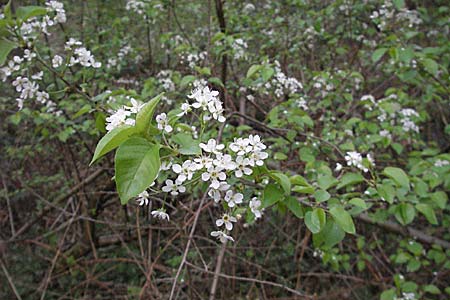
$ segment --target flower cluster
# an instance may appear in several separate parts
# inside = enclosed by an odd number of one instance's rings
[[[296,78],[292,77],[288,77],[281,69],[280,63],[278,61],[274,61],[274,69],[275,73],[273,77],[270,81],[263,83],[261,82],[256,84],[255,89],[261,89],[261,88],[265,89],[264,93],[267,94],[272,90],[276,97],[281,97],[285,95],[289,96],[298,93],[304,87]]]
[[[46,4],[48,13],[53,14],[54,12],[54,18],[47,14],[39,18],[35,17],[30,18],[20,24],[20,27],[14,26],[13,30],[16,32],[19,32],[22,38],[26,43],[28,48],[32,48],[33,41],[35,40],[37,35],[41,33],[41,32],[49,36],[48,28],[53,26],[59,23],[65,23],[67,19],[63,3],[58,1],[47,1]]]
[[[204,60],[206,58],[207,54],[208,53],[204,51],[197,54],[198,53],[183,53],[181,56],[181,62],[188,65],[190,67],[189,68],[193,69],[196,67],[195,66],[199,65],[200,61]]]
[[[406,108],[399,111],[400,118],[400,122],[402,125],[403,130],[406,132],[413,131],[418,133],[419,132],[419,128],[411,118],[414,117],[418,118],[420,116],[419,115],[415,110],[410,108]]]
[[[449,165],[450,163],[448,160],[445,160],[437,159],[434,164],[435,167],[443,167]]]
[[[220,122],[224,122],[226,118],[222,115],[224,111],[222,103],[218,97],[219,94],[218,91],[211,90],[206,86],[197,89],[193,91],[191,95],[188,95],[188,98],[196,100],[191,104],[186,103],[182,108],[183,112],[188,112],[191,106],[197,109],[201,109],[203,112],[203,120],[206,121],[212,118]]]
[[[355,151],[351,151],[346,153],[345,157],[344,157],[346,161],[348,166],[353,166],[365,172],[368,172],[369,170],[364,163],[363,158],[361,154]],[[370,154],[367,154],[366,159],[369,165],[370,166],[374,166],[375,162],[373,158]],[[338,171],[343,167],[340,164],[336,167],[337,172]]]
[[[170,92],[174,91],[175,89],[175,85],[171,78],[172,76],[172,71],[170,70],[161,70],[156,76],[156,77],[164,90]]]
[[[143,104],[132,97],[128,96],[125,98],[131,102],[131,106],[124,106],[113,112],[110,116],[106,118],[106,129],[108,132],[120,126],[124,125],[128,125],[133,126],[135,123],[135,119],[134,115],[139,112],[143,105]]]
[[[82,66],[86,67],[101,68],[101,63],[96,61],[94,57],[91,52],[84,47],[82,47],[82,43],[74,38],[70,38],[65,44],[65,50],[69,52],[69,57],[70,55],[68,66],[73,66],[79,64]],[[62,58],[58,55],[53,58],[52,62],[54,67],[62,65]]]
[[[55,14],[54,20],[52,20],[56,23],[65,23],[67,19],[66,17],[66,13],[64,8],[64,4],[61,2],[53,0],[46,2],[47,10],[50,12],[54,12]]]
[[[140,15],[143,15],[145,12],[146,8],[146,4],[144,1],[132,0],[128,0],[126,4],[125,9],[128,11],[132,11]]]
[[[388,0],[379,8],[371,13],[370,17],[376,24],[380,31],[384,31],[390,22],[397,21],[404,21],[408,23],[408,27],[412,28],[413,27],[421,24],[423,22],[420,18],[419,13],[415,10],[409,10],[405,8],[400,9],[399,12],[397,12],[392,1]]]
[[[395,101],[399,98],[396,94],[392,94],[384,98],[377,100],[371,95],[365,95],[361,97],[361,101],[364,105],[364,107],[370,111],[377,109],[379,112],[377,119],[381,122],[387,121],[389,116],[390,120],[390,124],[392,125],[396,123],[401,125],[404,132],[414,132],[419,133],[419,128],[414,119],[419,118],[419,114],[413,109],[409,108],[404,108],[399,110],[395,113],[391,113],[388,115],[381,104],[387,101]],[[380,131],[380,136],[392,139],[392,134],[386,129]]]
[[[240,38],[234,40],[231,46],[233,50],[234,54],[234,59],[238,60],[239,59],[243,58],[245,54],[245,51],[248,47],[247,43],[242,39]]]
[[[266,146],[258,135],[248,135],[250,136],[236,138],[227,146],[214,139],[210,139],[204,142],[198,141],[198,147],[202,150],[199,154],[180,161],[175,161],[175,158],[162,161],[160,171],[171,171],[171,175],[163,183],[161,190],[173,196],[186,192],[186,186],[202,180],[208,185],[207,194],[215,203],[223,202],[226,212],[214,222],[218,228],[210,234],[223,242],[228,240],[233,241],[229,233],[239,218],[237,210],[244,202],[248,203],[248,208],[256,219],[261,218],[263,211],[261,201],[254,197],[246,201],[243,194],[233,189],[230,183],[243,177],[253,174],[255,167],[263,166],[264,160],[268,158],[268,154],[265,150]],[[218,97],[218,92],[210,89],[206,86],[201,86],[190,94],[187,98],[194,99],[193,103],[186,102],[181,105],[181,112],[177,117],[181,117],[190,113],[195,109],[199,110],[201,114],[194,114],[205,127],[204,120],[214,119],[219,122],[224,122],[222,103]],[[156,116],[157,128],[164,134],[170,134],[173,130],[166,113],[161,113]],[[130,113],[125,107],[107,119],[110,123],[113,121],[125,123]],[[137,199],[140,206],[149,203],[147,194],[140,194]],[[163,208],[155,212],[155,216],[165,219],[169,219]],[[164,138],[166,145],[170,148],[170,143]]]

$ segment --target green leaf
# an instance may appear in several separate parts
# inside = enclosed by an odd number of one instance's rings
[[[431,194],[431,198],[432,200],[439,208],[444,209],[445,209],[447,201],[448,201],[448,197],[446,193],[442,191],[438,191]]]
[[[323,202],[329,200],[331,196],[330,195],[327,191],[323,190],[317,190],[313,195],[317,202]]]
[[[405,5],[404,0],[393,0],[393,2],[396,8],[399,10],[403,8],[404,8]]]
[[[90,104],[85,104],[74,116],[73,114],[72,120],[77,118],[85,114],[91,110],[92,108]]]
[[[359,198],[354,198],[350,200],[349,203],[357,207],[364,208],[362,209],[367,209],[367,205],[365,201],[363,199]]]
[[[433,209],[430,205],[420,203],[415,205],[416,209],[424,215],[430,224],[437,225],[438,223],[435,213]]]
[[[423,289],[425,292],[437,295],[437,294],[441,294],[441,293],[440,289],[436,286],[432,284],[428,284],[430,285],[426,285]]]
[[[381,59],[386,52],[387,50],[387,48],[380,48],[376,50],[375,49],[374,53],[373,53],[371,58],[374,63],[375,63]]]
[[[324,175],[318,177],[317,182],[320,188],[321,188],[324,190],[326,190],[335,185],[338,183],[338,180],[331,175]]]
[[[112,130],[105,135],[98,143],[91,161],[90,164],[91,165],[100,158],[112,150],[116,148],[135,133],[135,127],[127,125],[123,125]]]
[[[407,203],[402,203],[397,206],[396,211],[394,215],[400,224],[401,223],[402,225],[406,225],[410,223],[414,220],[415,214],[415,210],[413,206],[411,204]]]
[[[333,247],[344,239],[346,233],[335,223],[333,219],[328,219],[323,229],[317,234],[313,234],[313,242],[315,247],[328,248],[328,249]]]
[[[146,134],[148,132],[150,125],[152,119],[157,105],[164,94],[165,93],[162,93],[152,99],[141,108],[136,117],[136,123],[135,127],[137,132]]]
[[[330,209],[330,213],[333,217],[337,224],[346,232],[351,234],[355,234],[355,228],[352,217],[351,216],[342,206],[335,206]]]
[[[25,21],[30,18],[42,15],[44,15],[47,13],[47,9],[45,7],[35,6],[23,6],[17,8],[15,14],[16,12],[16,17],[22,21]]]
[[[224,87],[224,85],[221,80],[220,78],[216,77],[212,77],[208,79],[208,83],[209,82],[215,85],[222,87]]]
[[[311,163],[315,161],[315,156],[314,156],[312,151],[311,148],[306,147],[302,147],[299,151],[299,156],[302,161]]]
[[[191,135],[189,134],[183,133],[179,133],[173,136],[172,135],[172,140],[180,146],[178,150],[181,154],[186,155],[200,155],[201,153],[201,148],[199,147],[199,143],[197,140],[193,139]]]
[[[382,199],[383,200],[391,204],[393,203],[395,195],[395,188],[390,184],[386,182],[380,185],[377,185],[377,192],[378,194]]]
[[[183,77],[180,83],[180,87],[183,88],[185,87],[196,79],[196,77],[192,75],[187,75]]]
[[[337,189],[341,189],[342,188],[350,185],[354,185],[364,181],[364,177],[361,174],[357,173],[346,173],[340,180],[340,182],[338,186],[337,185]]]
[[[295,192],[303,194],[313,194],[314,192],[314,188],[311,186],[294,186],[292,189],[293,192]]]
[[[280,184],[284,191],[285,195],[289,195],[291,191],[291,183],[289,177],[282,173],[278,172],[270,172],[270,176],[274,179]]]
[[[252,65],[247,72],[247,73],[246,77],[249,78],[251,77],[259,71],[262,67],[261,65]]]
[[[303,218],[304,214],[303,209],[300,203],[297,198],[290,196],[289,196],[284,201],[289,210],[298,218]]]
[[[121,201],[122,204],[126,204],[130,198],[134,197],[148,188],[158,175],[160,164],[159,150],[160,146],[159,144],[152,144],[145,139],[140,137],[132,137],[119,146],[115,158],[115,176],[116,184]]]
[[[274,69],[268,66],[266,66],[262,69],[261,74],[261,76],[264,82],[268,81],[273,75],[275,73]]]
[[[380,300],[393,300],[397,299],[396,292],[394,288],[391,288],[391,289],[383,291],[381,295],[380,296]]]
[[[402,169],[394,167],[387,167],[383,170],[383,174],[388,177],[392,178],[398,185],[407,188],[409,191],[410,182],[408,177],[404,171]]]
[[[291,184],[295,185],[306,186],[310,186],[304,177],[300,175],[294,175],[290,177],[290,180]]]
[[[263,195],[263,207],[265,208],[270,206],[274,204],[283,199],[284,195],[283,196],[283,192],[277,185],[273,184],[269,184],[265,187]]]
[[[5,62],[9,53],[15,48],[17,47],[16,43],[13,42],[5,39],[0,39],[0,66],[2,66]]]
[[[435,60],[428,58],[426,58],[422,60],[424,67],[427,71],[433,75],[436,75],[438,70],[438,65]]]
[[[305,223],[308,229],[314,234],[319,233],[326,223],[326,216],[324,210],[320,208],[316,208],[312,211],[308,211],[305,215]]]
[[[277,160],[285,160],[289,157],[287,155],[281,152],[276,152],[274,155],[274,159]]]

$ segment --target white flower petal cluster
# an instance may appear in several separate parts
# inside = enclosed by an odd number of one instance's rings
[[[182,182],[181,182],[177,180],[176,179],[174,183],[173,181],[169,179],[165,181],[165,183],[166,185],[162,187],[162,191],[169,193],[174,196],[178,195],[180,193],[184,193],[186,190],[185,186],[182,185]]]
[[[223,216],[219,219],[216,220],[216,226],[219,227],[223,226],[224,225],[227,230],[230,231],[233,229],[233,223],[237,222],[237,219],[234,217],[227,214],[223,214]]]
[[[241,38],[236,38],[231,45],[231,47],[233,50],[234,55],[234,59],[238,60],[245,57],[245,51],[248,47],[247,43]]]
[[[254,197],[250,200],[249,205],[251,211],[254,215],[256,220],[262,217],[262,214],[264,209],[261,208],[262,203],[261,202],[258,198]]]
[[[345,157],[344,157],[346,161],[348,166],[353,166],[365,172],[368,172],[369,170],[363,163],[363,159],[362,155],[358,152],[354,151],[351,151],[346,153]],[[373,166],[375,165],[375,162],[373,158],[370,154],[367,154],[366,158],[370,165]]]
[[[135,118],[133,118],[133,115],[137,114],[143,106],[145,104],[142,104],[134,98],[127,96],[126,98],[131,102],[132,106],[124,106],[120,108],[116,111],[112,111],[111,115],[106,118],[106,129],[108,132],[114,129],[123,125],[127,125],[134,126],[135,124]],[[110,97],[110,101],[114,101],[114,97]]]
[[[420,25],[423,22],[420,18],[419,13],[415,10],[411,10],[404,8],[401,9],[397,12],[392,0],[386,0],[382,6],[378,9],[373,11],[370,17],[376,24],[380,31],[384,31],[390,23],[406,22],[410,28]]]
[[[231,185],[226,181],[233,177],[238,178],[252,174],[255,167],[264,165],[264,160],[268,158],[268,153],[264,151],[267,147],[261,140],[260,135],[250,135],[244,138],[237,138],[227,147],[213,138],[206,141],[199,141],[198,145],[202,152],[197,156],[191,157],[183,161],[176,162],[172,160],[163,161],[159,170],[166,171],[171,170],[176,174],[176,178],[166,179],[164,184],[161,188],[163,192],[170,193],[173,197],[186,192],[186,185],[196,183],[200,180],[208,184],[208,194],[217,204],[222,200],[227,210],[216,222],[216,226],[223,230],[212,231],[211,235],[223,242],[234,240],[228,233],[233,229],[233,224],[241,217],[236,212],[238,207],[244,203],[244,194],[231,189]],[[211,90],[206,86],[201,86],[187,97],[194,99],[193,103],[182,103],[180,117],[188,114],[194,109],[198,109],[220,122],[226,120],[222,115],[223,108],[216,91]],[[127,122],[131,113],[139,110],[139,105],[133,102],[132,107],[125,107],[119,110],[107,119],[111,128]],[[169,125],[166,113],[162,113],[156,116],[157,128],[166,133],[172,132],[173,128]],[[249,201],[249,208],[255,216],[255,219],[261,218],[262,214],[261,202],[255,197]],[[193,136],[196,140],[196,128],[193,127]],[[160,215],[160,209],[154,213]]]
[[[390,140],[392,139],[392,135],[389,130],[383,129],[385,130],[381,130],[379,133],[379,135],[386,138]]]
[[[439,159],[435,161],[434,166],[437,167],[443,167],[450,164],[450,162],[447,160],[443,160]]]
[[[63,3],[58,1],[52,0],[53,1],[48,1],[46,2],[47,10],[50,12],[55,12],[54,22],[57,23],[64,23],[67,21],[66,14]]]
[[[157,128],[162,131],[166,133],[169,133],[173,131],[173,129],[171,125],[169,125],[169,121],[167,115],[164,113],[162,113],[156,116]]]
[[[172,71],[170,70],[161,70],[156,76],[156,77],[162,86],[164,90],[170,92],[175,91],[175,85],[171,78],[172,76]]]
[[[183,53],[181,56],[181,62],[188,65],[190,67],[189,68],[193,69],[200,64],[200,62],[206,58],[208,52],[204,51],[197,54],[198,53]]]
[[[234,239],[230,236],[225,233],[226,232],[220,231],[213,231],[209,234],[211,234],[211,236],[215,237],[221,241],[223,243],[230,241],[234,242]]]
[[[166,213],[165,209],[161,208],[157,210],[153,210],[151,213],[152,217],[157,218],[161,220],[165,220],[169,221],[170,219],[169,215]]]
[[[406,108],[399,111],[400,118],[400,122],[404,131],[407,132],[413,131],[414,132],[419,133],[419,128],[416,124],[412,119],[414,117],[418,119],[419,115],[414,109],[408,108]]]
[[[144,191],[138,195],[136,201],[137,201],[139,206],[145,206],[149,204],[149,193],[146,191]]]
[[[269,94],[269,91],[273,91],[276,97],[282,97],[285,95],[289,96],[297,93],[303,89],[303,85],[294,77],[289,77],[281,70],[281,66],[278,61],[274,61],[274,66],[275,74],[269,82],[263,83],[258,83],[256,86],[257,89],[261,89],[261,88],[265,90],[264,94]]]
[[[56,105],[49,100],[49,94],[44,91],[39,91],[39,84],[25,77],[19,76],[11,83],[20,94],[18,98],[16,98],[20,111],[23,107],[24,101],[28,99],[34,99],[40,103],[45,104],[49,107],[53,107],[52,112],[57,110],[53,109]],[[43,72],[39,72],[36,74],[32,75],[32,79],[37,80],[42,80]],[[58,116],[61,112],[59,110],[57,114]]]
[[[188,95],[188,98],[196,100],[191,104],[192,108],[201,109],[206,114],[203,119],[208,120],[212,118],[220,122],[225,122],[225,118],[223,115],[224,109],[221,100],[218,98],[219,92],[214,90],[210,90],[207,86],[200,88],[193,91],[191,95]]]

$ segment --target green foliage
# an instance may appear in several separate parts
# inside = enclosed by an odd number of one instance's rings
[[[152,144],[143,138],[137,137],[132,137],[120,145],[115,156],[115,179],[122,204],[126,204],[131,198],[136,196],[140,193],[147,189],[154,180],[158,174],[160,166],[160,161],[159,152],[160,146],[157,144]]]

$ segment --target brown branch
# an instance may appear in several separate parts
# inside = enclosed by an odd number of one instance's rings
[[[224,278],[229,279],[233,279],[238,281],[242,281],[251,282],[263,285],[268,285],[281,288],[290,292],[296,295],[301,296],[305,299],[314,299],[314,297],[309,295],[304,294],[304,293],[294,289],[288,287],[288,286],[274,282],[252,278],[247,277],[233,276],[221,273],[218,273],[218,276]],[[187,261],[184,263],[192,268],[205,273],[214,275],[214,272],[206,270],[203,269]]]
[[[222,243],[221,249],[217,259],[217,262],[214,274],[213,282],[211,287],[210,296],[209,300],[214,300],[215,298],[216,291],[218,282],[219,276],[221,270],[222,264],[224,257],[226,249],[226,240],[225,243]]]
[[[16,288],[8,271],[2,259],[0,259],[0,264],[4,273],[7,278],[9,284],[14,293],[14,294],[18,300],[22,300],[22,299]]]
[[[207,197],[208,191],[205,191],[195,215],[192,227],[188,238],[187,244],[184,251],[183,256],[175,277],[172,286],[170,295],[169,300],[172,300],[175,293],[175,290],[177,283],[179,277],[186,261],[187,256],[195,231],[199,216],[203,206],[203,204]]]
[[[372,220],[369,215],[364,213],[355,217],[359,220],[370,224],[375,225],[388,231],[400,234],[404,236],[409,236],[420,241],[421,242],[429,244],[435,244],[440,246],[446,249],[450,249],[450,242],[443,240],[425,233],[416,229],[409,227],[403,227],[395,223],[390,221],[380,222]]]
[[[66,193],[57,198],[53,202],[53,204],[57,204],[67,199],[72,196],[82,188],[86,185],[92,182],[99,177],[102,173],[106,171],[106,169],[99,169],[92,174],[84,180],[75,186]],[[48,213],[52,210],[52,207],[43,210],[35,219],[28,222],[21,227],[7,242],[11,242],[17,239],[17,237],[24,233],[28,229],[35,224],[41,219]]]

